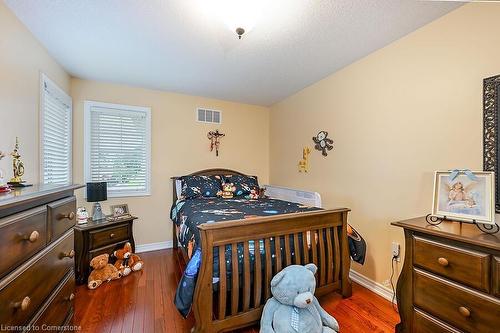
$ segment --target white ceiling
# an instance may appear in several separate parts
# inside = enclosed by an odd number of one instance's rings
[[[205,0],[4,0],[17,16],[45,46],[61,65],[74,77],[119,83],[261,105],[271,105],[458,7],[459,3],[406,0],[266,0],[261,8],[253,29],[239,41],[218,15],[206,11],[200,4]]]

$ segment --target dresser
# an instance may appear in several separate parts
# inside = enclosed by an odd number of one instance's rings
[[[451,332],[489,333],[500,332],[500,234],[490,235],[483,233],[471,224],[446,221],[437,226],[430,226],[423,217],[391,223],[392,225],[404,228],[405,238],[405,252],[404,265],[397,284],[397,300],[401,321],[396,328],[396,332],[440,333]]]
[[[78,284],[86,284],[90,271],[90,261],[97,256],[106,253],[110,255],[116,250],[123,247],[126,242],[130,242],[132,246],[132,250],[135,251],[135,243],[133,235],[133,224],[137,217],[130,216],[111,221],[108,220],[96,221],[89,220],[88,223],[76,225],[74,229],[75,233],[76,269],[76,280]]]
[[[74,240],[73,229],[75,222],[76,200],[73,191],[82,186],[74,185],[62,186],[46,185],[17,189],[7,194],[0,194],[0,252],[2,256],[0,263],[0,331],[5,332],[13,331],[17,332],[29,330],[34,325],[41,331],[45,325],[54,326],[53,331],[61,331],[60,326],[72,323],[75,281],[74,270]]]

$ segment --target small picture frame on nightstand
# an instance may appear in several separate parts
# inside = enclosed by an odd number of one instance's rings
[[[127,218],[131,216],[130,212],[129,211],[128,204],[120,204],[118,205],[112,205],[111,208],[111,217],[116,220],[116,219]]]

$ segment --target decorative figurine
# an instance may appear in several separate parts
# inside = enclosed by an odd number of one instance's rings
[[[208,138],[211,142],[210,147],[210,151],[213,151],[214,147],[216,151],[216,156],[218,156],[220,143],[219,138],[225,136],[225,134],[221,133],[217,130],[215,131],[210,131],[207,135]]]
[[[308,171],[308,156],[310,153],[310,148],[308,147],[304,147],[303,150],[303,156],[302,160],[300,160],[298,164],[298,168],[299,172],[301,172],[303,171],[307,173]]]
[[[84,224],[88,222],[89,214],[85,207],[78,207],[77,210],[77,223],[80,224]]]
[[[312,138],[315,144],[315,149],[321,151],[322,151],[322,155],[326,157],[328,155],[327,151],[329,151],[333,149],[333,140],[330,139],[326,136],[328,136],[328,132],[324,131],[320,131],[316,136]]]
[[[13,179],[12,177],[8,184],[14,187],[22,187],[31,186],[31,184],[23,184],[24,182],[21,177],[24,175],[25,170],[23,162],[21,160],[21,156],[19,153],[19,141],[17,136],[16,138],[16,142],[14,150],[9,154],[12,156],[13,160],[12,164],[13,172]]]

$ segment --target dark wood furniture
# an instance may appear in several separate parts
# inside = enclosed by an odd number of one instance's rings
[[[81,187],[77,185],[59,186],[44,185],[25,188],[18,188],[7,194],[0,194],[0,249],[3,255],[0,265],[0,321],[3,331],[19,331],[15,326],[38,325],[46,324],[58,326],[71,323],[73,316],[73,304],[75,283],[74,272],[74,250],[73,227],[75,222],[76,200],[73,191]]]
[[[74,229],[75,231],[75,245],[76,257],[75,268],[76,280],[78,284],[86,283],[90,272],[90,261],[95,257],[102,254],[107,253],[111,255],[116,249],[123,247],[126,242],[130,242],[135,252],[135,243],[133,235],[133,223],[138,217],[131,216],[112,221],[105,220],[101,221],[92,221],[90,218],[88,223],[82,224],[77,224]]]
[[[500,323],[500,234],[492,235],[482,233],[473,224],[445,221],[437,226],[430,226],[423,217],[392,223],[392,225],[404,228],[406,249],[404,266],[397,285],[397,298],[401,321],[396,328],[396,332],[417,332],[421,333],[442,332],[474,332],[489,333],[498,332]]]
[[[259,322],[264,304],[270,296],[270,282],[273,276],[284,267],[293,264],[304,264],[313,262],[318,266],[316,295],[320,296],[335,291],[340,291],[345,298],[352,295],[352,287],[348,275],[350,267],[350,259],[347,236],[347,216],[350,209],[340,209],[278,215],[270,217],[262,217],[200,225],[202,260],[194,296],[193,305],[195,320],[194,332],[224,332],[251,325]],[[238,243],[243,245],[243,267],[239,267],[237,260],[232,261],[231,281],[221,280],[215,293],[213,283],[213,248],[219,249],[219,266],[220,276],[226,276],[224,247],[230,246],[232,250],[232,257],[236,257]],[[259,240],[263,241],[265,259],[261,261],[260,256],[256,256],[253,272],[250,268],[249,241],[254,241],[256,251],[260,250]],[[210,169],[193,173],[192,175],[226,175],[243,174],[236,171],[225,169]],[[305,242],[292,259],[291,250],[291,238],[295,244],[299,244],[299,234],[302,239],[309,239],[311,243]],[[271,239],[279,238],[284,245],[284,251],[275,248],[275,257],[271,258]],[[175,182],[179,177],[173,177],[173,203],[177,200]],[[242,285],[242,288],[229,288],[229,285],[235,286]],[[174,240],[177,234],[174,226]],[[174,241],[174,248],[179,244]]]

